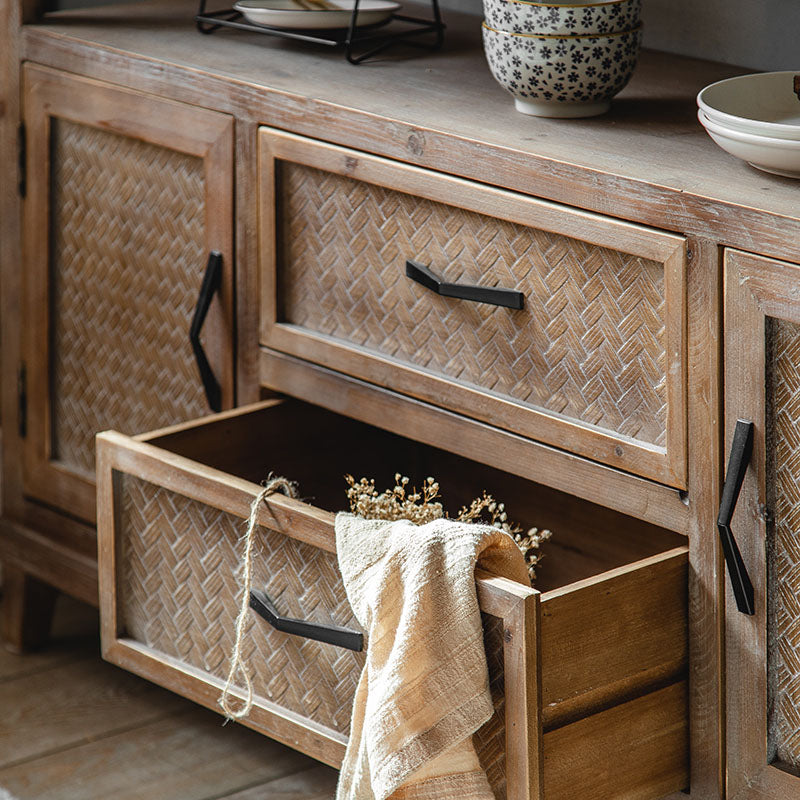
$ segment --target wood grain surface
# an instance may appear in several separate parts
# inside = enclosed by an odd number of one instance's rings
[[[157,687],[142,682],[127,674],[119,674],[115,667],[94,659],[64,665],[59,671],[64,681],[54,682],[49,673],[36,673],[0,686],[0,702],[3,708],[13,709],[13,713],[5,714],[0,739],[1,766],[7,767],[44,751],[82,742],[167,716],[177,707],[179,699]]]
[[[688,457],[690,465],[688,491],[690,558],[689,582],[690,714],[691,790],[702,798],[723,797],[725,783],[724,642],[724,569],[716,526],[723,471],[720,435],[723,385],[720,368],[722,347],[722,312],[718,302],[722,289],[721,261],[722,253],[713,241],[692,238],[689,242],[690,257],[687,276],[689,349],[688,356]]]
[[[9,45],[0,54],[0,149],[4,165],[15,163],[18,110],[17,74],[19,56],[74,73],[236,116],[236,189],[241,278],[237,285],[240,398],[256,399],[259,381],[270,385],[279,373],[296,394],[379,423],[390,409],[419,436],[463,452],[483,448],[494,464],[690,536],[692,788],[697,798],[718,798],[724,788],[724,693],[721,588],[725,579],[713,526],[722,473],[719,245],[788,261],[800,261],[800,205],[795,182],[758,172],[718,149],[696,122],[694,96],[703,85],[738,72],[733,67],[645,52],[633,80],[606,117],[593,120],[540,120],[516,114],[507,95],[493,82],[483,61],[476,19],[447,13],[448,35],[442,54],[412,59],[388,59],[352,69],[337,54],[227,30],[204,39],[193,29],[191,0],[148,0],[140,4],[60,13],[18,35],[19,21],[36,17],[36,1],[0,0],[0,20]],[[688,268],[688,493],[678,493],[548,448],[527,449],[487,428],[465,431],[445,414],[428,415],[392,399],[388,406],[351,396],[352,384],[257,351],[258,293],[253,198],[256,184],[255,131],[261,123],[426,168],[688,236],[694,257]],[[19,270],[4,267],[21,263],[15,180],[1,186],[3,415],[8,437],[4,450],[4,512],[14,517],[3,524],[2,554],[15,564],[89,597],[93,594],[90,538],[85,528],[23,498],[20,480],[20,442],[17,431],[16,373],[20,355]],[[745,649],[728,656],[732,685],[747,673],[740,652],[759,652],[740,619],[727,635]],[[779,773],[780,785],[750,783],[746,789],[758,798],[791,796],[797,788],[787,773]],[[755,753],[763,732],[749,723],[729,727],[730,738]],[[752,774],[745,760],[732,759],[729,790],[736,798]],[[750,353],[737,333],[728,353]],[[740,365],[745,383],[760,361]],[[741,700],[764,704],[759,694],[746,690]],[[735,325],[754,322],[746,314]]]
[[[133,432],[202,414],[208,407],[187,336],[197,299],[208,253],[214,249],[224,254],[220,301],[213,302],[205,331],[212,367],[220,381],[223,404],[233,404],[232,317],[232,194],[233,122],[230,117],[67,76],[35,65],[25,69],[25,117],[28,133],[29,190],[24,203],[26,325],[23,336],[29,401],[29,419],[25,445],[25,489],[35,497],[90,522],[94,520],[94,433],[113,424]]]

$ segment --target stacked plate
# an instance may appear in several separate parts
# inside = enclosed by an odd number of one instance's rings
[[[284,29],[313,30],[331,30],[349,27],[356,0],[240,0],[232,6],[243,15],[248,22],[261,26]],[[359,0],[358,13],[356,22],[357,26],[377,25],[388,21],[396,10],[400,8],[400,4],[391,0]]]
[[[611,98],[627,84],[635,68],[641,40],[641,0],[611,0],[587,4],[569,4],[552,0],[548,3],[525,0],[483,0],[485,16],[483,27],[484,47],[491,72],[497,81],[514,96],[517,110],[530,115],[553,117],[583,117],[601,114],[608,110]]]
[[[704,88],[697,96],[699,120],[713,140],[723,149],[761,170],[786,177],[800,178],[800,98],[795,92],[797,73],[789,71],[745,75],[721,81]]]

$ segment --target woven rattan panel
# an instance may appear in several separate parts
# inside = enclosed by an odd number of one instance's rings
[[[242,536],[247,521],[127,475],[123,477],[121,516],[118,525],[122,570],[118,582],[120,620],[129,636],[157,651],[225,681],[240,600],[238,570]],[[276,631],[252,613],[245,632],[243,656],[250,669],[255,694],[337,731],[348,733],[353,697],[363,661],[363,654]],[[253,559],[253,587],[264,589],[282,613],[292,617],[359,628],[348,603],[335,556],[269,529],[260,528]]]
[[[204,236],[204,183],[202,159],[72,122],[53,120],[51,151],[51,262],[50,266],[52,411],[52,456],[72,470],[94,477],[94,433],[109,428],[135,433],[209,413],[187,336],[205,265]]]
[[[768,536],[768,606],[769,646],[768,650],[769,700],[769,730],[770,758],[800,769],[800,436],[800,326],[782,320],[768,319],[767,358],[768,369],[767,392],[767,429],[769,461],[767,467],[768,504],[773,513]]]
[[[279,213],[282,245],[279,267],[280,319],[345,341],[524,404],[539,407],[659,446],[665,446],[666,382],[664,275],[660,264],[558,235],[502,221],[301,165],[280,163]],[[438,297],[405,277],[405,259],[421,260],[448,281],[503,286],[525,292],[525,310],[517,311]]]

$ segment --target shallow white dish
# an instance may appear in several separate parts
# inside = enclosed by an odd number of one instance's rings
[[[328,4],[337,8],[327,9],[303,8],[293,0],[240,0],[232,6],[243,15],[248,22],[267,27],[297,29],[332,29],[349,27],[355,0],[328,0]],[[378,24],[387,21],[395,11],[400,8],[400,4],[389,0],[360,0],[356,25],[362,26]]]
[[[697,114],[699,120],[715,143],[727,152],[745,161],[754,167],[773,174],[794,178],[800,178],[800,141],[779,138],[748,133],[718,124],[711,119],[700,109]]]
[[[698,106],[711,121],[729,128],[752,134],[787,139],[800,140],[800,101],[793,91],[793,80],[798,71],[786,71],[745,75],[723,80],[705,87],[697,96]]]

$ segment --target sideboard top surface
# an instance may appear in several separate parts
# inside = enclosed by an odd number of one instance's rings
[[[139,3],[51,14],[41,24],[27,27],[23,47],[25,57],[152,91],[168,91],[175,99],[206,104],[242,118],[295,130],[392,157],[598,211],[699,235],[713,234],[720,243],[800,257],[800,182],[761,173],[718,149],[696,120],[695,93],[706,84],[742,72],[734,67],[645,51],[630,85],[615,99],[610,113],[593,119],[555,120],[529,117],[516,112],[510,96],[493,81],[484,59],[478,17],[445,11],[448,28],[443,51],[402,58],[390,55],[355,67],[345,62],[342,51],[227,29],[203,37],[191,21],[197,5],[191,0],[147,0]],[[89,44],[95,51],[91,62],[82,51]],[[130,68],[129,56],[139,59],[136,69]]]

